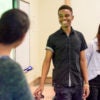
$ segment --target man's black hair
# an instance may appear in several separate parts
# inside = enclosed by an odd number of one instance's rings
[[[0,19],[0,43],[7,44],[11,44],[17,41],[22,39],[22,38],[26,33],[28,29],[30,24],[29,19],[27,14],[21,10],[17,9],[11,9],[3,13]]]
[[[73,13],[73,9],[68,5],[64,5],[60,6],[58,10],[58,15],[59,13],[59,11],[64,9],[68,9],[69,10]]]

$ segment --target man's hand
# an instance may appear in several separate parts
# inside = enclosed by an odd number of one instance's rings
[[[42,94],[44,87],[43,86],[40,86],[35,90],[34,95],[37,100],[38,100],[42,99],[40,98],[44,96]]]
[[[86,99],[89,95],[90,91],[89,86],[89,84],[84,84],[83,87],[83,100],[87,100]]]

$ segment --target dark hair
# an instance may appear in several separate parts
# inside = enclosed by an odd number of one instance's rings
[[[67,5],[63,5],[61,6],[60,6],[58,10],[58,15],[59,13],[59,11],[64,9],[68,9],[69,10],[73,13],[73,11],[71,7]]]
[[[97,35],[100,35],[100,25],[99,23],[98,31]]]
[[[11,44],[19,40],[21,40],[26,33],[28,29],[30,24],[28,16],[26,13],[18,9],[11,9],[7,11],[2,14],[0,21],[0,43],[7,44]]]

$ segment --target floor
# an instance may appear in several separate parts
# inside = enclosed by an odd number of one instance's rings
[[[53,88],[50,84],[46,84],[44,88],[43,95],[44,95],[44,99],[41,100],[52,100],[53,96],[54,98],[54,93]],[[35,89],[39,86],[31,86],[33,85],[29,86],[31,87],[32,94],[34,90],[35,92]]]

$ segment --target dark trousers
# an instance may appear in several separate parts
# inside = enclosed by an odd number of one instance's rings
[[[54,87],[55,95],[54,100],[82,100],[82,93],[83,89],[82,86],[75,86],[71,87]]]
[[[89,100],[100,100],[100,76],[99,74],[96,78],[89,81],[90,87],[90,94],[88,98],[86,99]]]

